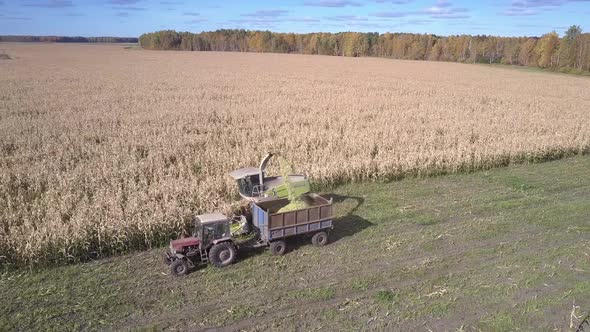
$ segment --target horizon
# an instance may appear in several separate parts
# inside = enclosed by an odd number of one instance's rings
[[[234,0],[224,2],[198,1],[110,0],[75,1],[53,0],[37,0],[9,2],[0,0],[0,35],[29,36],[118,37],[138,37],[142,34],[162,30],[186,31],[195,33],[225,29],[266,30],[278,33],[295,33],[300,34],[315,33],[362,32],[431,34],[441,36],[464,35],[480,35],[510,37],[539,37],[554,30],[561,36],[570,25],[578,25],[587,33],[590,29],[587,18],[590,13],[590,0],[541,0],[485,1],[474,3],[467,1],[423,0],[288,0],[280,3],[264,0],[253,1],[248,4]]]
[[[137,36],[121,35],[78,35],[74,34],[66,35],[43,35],[7,34],[0,34],[0,37],[54,37],[77,38],[138,38],[142,35],[162,31],[174,31],[178,33],[188,32],[191,33],[202,33],[215,32],[218,30],[243,30],[252,32],[259,31],[268,31],[272,33],[283,34],[294,34],[298,35],[328,33],[329,34],[352,33],[377,33],[381,35],[388,33],[393,34],[408,34],[433,35],[433,36],[445,38],[453,36],[470,36],[475,37],[479,36],[486,37],[515,38],[540,38],[544,35],[551,32],[557,32],[553,30],[537,35],[520,35],[510,36],[496,35],[474,34],[455,34],[443,35],[431,33],[417,33],[397,31],[371,32],[367,32],[351,30],[346,30],[331,32],[318,31],[304,32],[280,32],[271,30],[255,29],[244,29],[240,28],[230,29],[221,29],[220,29],[195,32],[191,31],[168,29],[164,29],[151,31],[147,31]],[[561,39],[565,33],[558,33]],[[582,33],[590,33],[590,31],[585,31]],[[578,26],[578,24],[572,24]]]

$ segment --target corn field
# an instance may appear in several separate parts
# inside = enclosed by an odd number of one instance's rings
[[[280,153],[295,165],[296,171],[307,174],[315,184],[329,185],[352,181],[396,179],[403,176],[477,170],[524,161],[539,161],[590,152],[590,78],[463,64],[391,60],[378,58],[344,58],[317,56],[239,53],[142,51],[111,45],[2,44],[2,48],[13,59],[0,61],[0,261],[6,265],[51,264],[86,260],[160,245],[181,232],[194,213],[224,211],[237,199],[237,189],[226,173],[238,167],[256,166],[267,151]]]

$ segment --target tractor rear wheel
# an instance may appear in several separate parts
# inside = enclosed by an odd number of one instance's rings
[[[286,242],[283,240],[279,240],[270,243],[270,249],[272,254],[275,255],[281,255],[285,254],[287,246],[286,247]]]
[[[209,259],[211,263],[215,266],[220,268],[225,267],[233,263],[236,259],[237,254],[235,246],[229,242],[223,242],[215,245],[210,249],[209,254]]]
[[[313,235],[312,240],[311,240],[313,245],[318,247],[326,245],[328,241],[328,236],[327,232],[323,231],[321,231]]]
[[[187,262],[183,259],[177,259],[170,264],[171,273],[176,276],[183,276],[187,274],[189,269]]]

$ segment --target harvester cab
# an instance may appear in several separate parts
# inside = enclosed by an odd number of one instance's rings
[[[308,178],[303,175],[288,175],[288,179],[282,176],[266,176],[266,168],[270,159],[274,156],[269,152],[263,159],[258,168],[252,167],[243,168],[233,171],[229,174],[237,183],[240,196],[252,202],[258,202],[280,198],[288,198],[288,189],[285,182],[288,181],[293,192],[297,196],[310,192],[310,186]]]

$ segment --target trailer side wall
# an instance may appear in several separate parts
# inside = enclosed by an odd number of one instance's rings
[[[262,241],[271,241],[286,237],[313,232],[325,229],[331,229],[333,225],[332,222],[333,214],[331,201],[318,196],[310,196],[316,204],[304,209],[279,213],[271,213],[269,207],[283,202],[266,202],[259,205],[252,202],[252,207],[253,225],[257,230]]]

